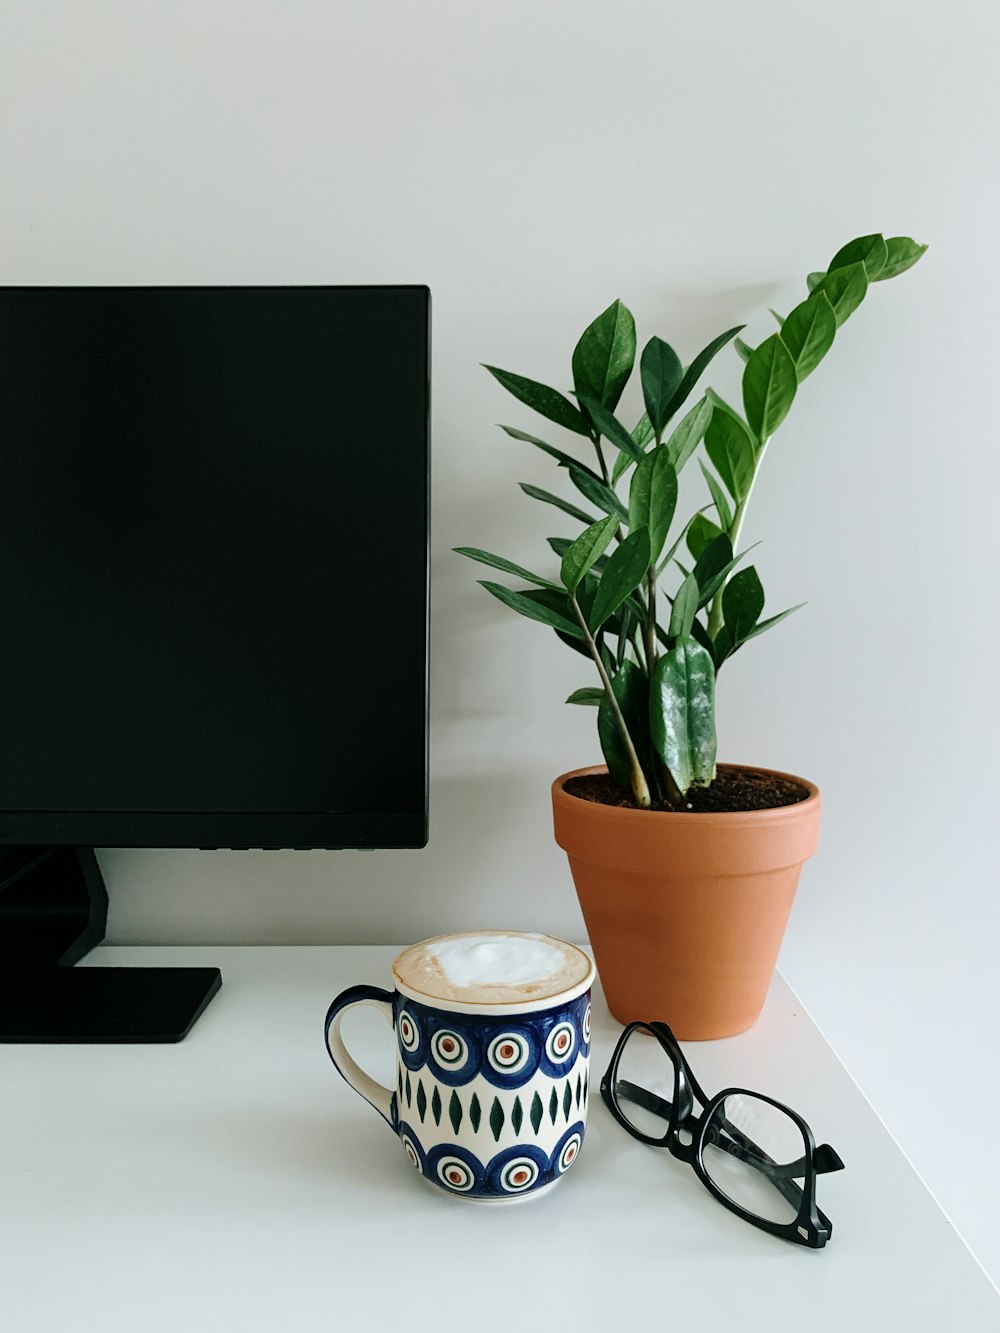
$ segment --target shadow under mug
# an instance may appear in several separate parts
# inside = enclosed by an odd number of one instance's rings
[[[399,1138],[410,1164],[428,1180],[455,1196],[482,1201],[501,1201],[536,1196],[557,1182],[579,1155],[584,1136],[590,1087],[591,989],[595,972],[589,960],[586,980],[565,991],[537,1001],[503,1005],[477,1004],[418,996],[398,979],[392,991],[364,984],[348,988],[333,1001],[326,1016],[326,1044],[335,1067],[349,1085],[376,1108]],[[360,1003],[376,1007],[393,1027],[396,1041],[396,1088],[386,1088],[364,1072],[347,1051],[340,1032],[345,1012]]]

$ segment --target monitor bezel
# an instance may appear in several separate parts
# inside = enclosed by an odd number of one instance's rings
[[[397,811],[348,812],[344,811],[70,811],[54,810],[20,811],[0,810],[0,846],[47,846],[177,848],[216,850],[272,850],[415,849],[427,846],[429,810],[430,469],[431,465],[431,292],[428,285],[417,283],[373,284],[6,284],[0,284],[0,291],[60,292],[67,291],[194,291],[415,291],[423,294],[425,305],[424,371],[425,379],[424,456],[422,502],[425,532],[421,661],[424,689],[423,806]]]

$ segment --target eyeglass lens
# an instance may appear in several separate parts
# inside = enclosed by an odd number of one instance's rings
[[[642,1029],[635,1029],[630,1033],[622,1050],[616,1073],[614,1092],[619,1111],[633,1128],[649,1138],[662,1139],[667,1134],[672,1102],[674,1097],[675,1071],[672,1061],[658,1041]]]
[[[808,1144],[798,1124],[783,1111],[753,1094],[741,1092],[727,1095],[714,1111],[705,1129],[701,1161],[706,1173],[719,1190],[734,1203],[760,1219],[776,1223],[791,1223],[798,1214],[807,1162]]]

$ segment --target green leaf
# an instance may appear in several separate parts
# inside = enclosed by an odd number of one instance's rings
[[[713,473],[699,459],[701,468],[714,502],[719,518],[719,523],[722,530],[728,532],[732,525],[733,515],[723,490]]]
[[[884,266],[873,280],[882,281],[895,277],[909,269],[920,259],[927,249],[927,245],[918,243],[907,237],[893,237],[886,240],[887,258]]]
[[[623,451],[618,451],[615,456],[615,461],[612,470],[611,477],[612,485],[616,485],[622,476],[633,464],[634,460]]]
[[[823,280],[827,276],[825,272],[812,272],[807,275],[806,281],[809,292],[812,293]]]
[[[693,574],[701,591],[701,604],[710,599],[718,585],[719,578],[725,576],[725,571],[731,567],[734,560],[734,554],[730,540],[726,534],[721,533],[706,544],[696,559]]]
[[[750,347],[747,343],[737,336],[734,340],[734,347],[744,364],[748,362],[754,349]]]
[[[705,626],[696,618],[693,622],[691,629],[691,636],[708,652],[718,670],[719,661],[715,653],[715,646],[712,641]]]
[[[605,697],[604,689],[597,687],[581,687],[571,693],[564,702],[568,704],[591,706],[598,706]]]
[[[745,369],[742,382],[744,408],[748,424],[762,445],[775,431],[787,415],[797,390],[797,380],[794,362],[780,335],[773,334],[762,342],[754,351]]]
[[[580,633],[575,637],[556,629],[556,637],[567,646],[587,659],[588,662],[592,664],[593,660],[588,646]]]
[[[639,585],[647,573],[650,563],[650,546],[648,530],[644,527],[629,535],[611,554],[600,581],[592,610],[588,618],[591,631],[596,632]]]
[[[687,536],[694,519],[699,515],[695,515],[680,533],[672,545],[661,557],[656,567],[655,573],[657,578],[660,577],[671,561],[674,557],[681,544]]]
[[[689,525],[686,536],[686,542],[688,549],[696,562],[710,543],[725,535],[720,528],[703,514],[696,514]]]
[[[640,362],[640,373],[645,409],[655,436],[659,437],[669,418],[669,409],[684,377],[684,371],[679,358],[673,348],[663,340],[653,336],[643,350]]]
[[[663,548],[675,512],[678,488],[676,472],[671,461],[668,446],[660,444],[647,453],[635,468],[629,492],[628,525],[633,532],[644,527],[648,529],[650,556],[651,562],[655,562]]]
[[[495,597],[511,609],[526,617],[547,625],[570,637],[584,638],[582,631],[575,619],[571,619],[572,613],[565,595],[560,595],[560,600],[565,606],[565,613],[559,609],[559,603],[534,593],[522,593],[488,581],[480,581],[482,586]]]
[[[713,406],[707,397],[702,397],[696,405],[683,417],[666,442],[666,447],[675,470],[679,474],[705,434],[712,416]]]
[[[568,538],[551,537],[547,539],[547,543],[556,555],[561,559],[572,544],[572,540]],[[595,573],[600,571],[606,563],[606,557],[603,556],[594,562],[591,573]]]
[[[692,572],[686,576],[679,588],[673,603],[669,627],[669,635],[675,639],[689,635],[698,609],[700,594],[699,585],[695,576]]]
[[[579,399],[587,411],[600,434],[604,436],[620,450],[636,461],[642,457],[643,450],[636,444],[631,435],[621,422],[616,418],[611,410],[601,404],[599,400],[582,394]]]
[[[872,234],[857,238],[840,249],[828,267],[828,272],[860,262],[864,267],[868,281],[875,280],[886,264],[888,257],[886,242],[881,234]]]
[[[806,605],[806,603],[801,603],[795,605],[776,615],[767,619],[758,622],[746,637],[747,641],[755,637],[781,622],[796,611]]]
[[[714,667],[710,653],[692,637],[684,637],[656,663],[650,690],[650,730],[654,750],[666,766],[681,792],[685,795],[694,785],[707,785],[715,776],[716,742],[714,708]]]
[[[868,282],[863,263],[856,263],[827,273],[816,289],[825,292],[833,308],[838,329],[860,304],[864,298],[867,291]]]
[[[569,591],[574,591],[597,560],[603,553],[612,539],[618,526],[618,518],[612,515],[591,525],[569,546],[562,558],[561,567],[561,578],[564,585]]]
[[[509,426],[501,424],[500,428],[508,435],[517,440],[530,443],[557,460],[560,466],[567,467],[576,466],[594,476],[596,480],[600,480],[598,474],[566,453],[554,447],[537,437]]]
[[[649,419],[648,413],[644,412],[638,423],[631,433],[636,443],[643,449],[652,439],[654,434],[652,425]]]
[[[582,495],[607,514],[613,514],[623,521],[628,518],[627,508],[615,493],[602,482],[576,467],[570,467],[569,472],[570,479]]]
[[[578,408],[559,392],[543,384],[489,365],[484,365],[494,378],[516,398],[546,418],[570,430],[583,435],[590,435],[589,425]]]
[[[619,671],[612,677],[612,690],[618,703],[641,765],[648,774],[652,768],[649,735],[649,688],[646,676],[633,662],[626,660]],[[611,779],[617,785],[627,790],[631,790],[631,766],[613,712],[603,691],[598,714],[598,734]]]
[[[728,410],[714,410],[705,433],[706,450],[715,468],[733,499],[738,503],[747,496],[754,475],[755,457],[754,442],[742,421]]]
[[[634,365],[636,349],[635,319],[621,300],[617,300],[588,326],[576,345],[572,359],[572,368],[575,391],[581,401],[586,397],[595,399],[611,410],[617,405]]]
[[[745,326],[734,326],[710,342],[694,359],[686,369],[681,383],[668,408],[668,420],[676,413],[686,400],[704,371],[716,354],[733,338],[741,332]]]
[[[558,589],[558,585],[549,580],[535,574],[511,561],[478,548],[464,547],[453,548],[454,552],[465,556],[480,563],[521,578],[540,587]]]
[[[717,591],[721,588],[732,571],[759,543],[755,543],[751,546],[736,554],[720,568],[712,572],[711,566],[704,564],[702,570],[695,569],[696,575],[700,574],[702,578],[700,609],[709,603],[714,597]],[[714,563],[718,558],[717,553],[712,553]]]
[[[784,322],[784,318],[777,312],[773,308],[769,308],[769,312],[775,320],[780,330],[783,326]]]
[[[588,514],[562,498],[528,483],[519,483],[520,489],[527,495],[544,503],[550,504],[587,525],[593,524],[596,520],[593,515]]]
[[[751,566],[734,574],[723,590],[722,597],[723,622],[729,628],[735,647],[745,641],[755,626],[763,609],[765,598],[764,591],[755,567]]]
[[[784,322],[780,336],[792,359],[797,380],[799,384],[812,372],[832,345],[836,331],[836,319],[826,291],[820,290],[795,307]]]

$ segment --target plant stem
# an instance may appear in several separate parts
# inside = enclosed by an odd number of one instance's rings
[[[769,440],[765,440],[756,456],[753,474],[746,494],[736,507],[730,537],[733,554],[736,554],[745,516]],[[714,640],[722,624],[722,601],[724,589],[728,581],[728,576],[714,596],[710,610],[707,628],[709,636]]]
[[[647,576],[647,616],[645,629],[646,633],[645,645],[646,649],[646,660],[648,673],[651,679],[657,658],[656,635],[656,590],[655,571],[651,569]]]
[[[605,485],[611,489],[611,481],[598,434],[591,435],[599,464],[602,477]]]
[[[644,653],[641,647],[641,638],[637,626],[633,631],[631,642],[636,653],[637,665],[648,671]]]
[[[631,770],[632,791],[639,805],[647,808],[652,804],[648,785],[611,682],[574,592],[569,595],[571,604],[600,677],[617,727],[628,757]]]

